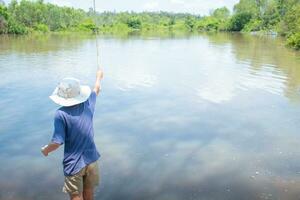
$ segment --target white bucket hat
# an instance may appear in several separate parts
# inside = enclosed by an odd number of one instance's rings
[[[71,106],[82,103],[88,99],[91,93],[91,90],[89,86],[84,85],[80,85],[80,81],[78,79],[72,78],[64,78],[55,89],[51,96],[49,96],[51,100],[52,100],[56,103],[62,106]]]

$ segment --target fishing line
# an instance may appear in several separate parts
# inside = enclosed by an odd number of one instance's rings
[[[93,0],[94,16],[94,20],[95,26],[96,26],[94,31],[96,36],[96,43],[97,59],[96,63],[97,61],[97,70],[101,69],[100,68],[100,53],[98,39],[98,32],[97,21],[96,17],[97,15],[96,8],[96,4],[95,0]]]

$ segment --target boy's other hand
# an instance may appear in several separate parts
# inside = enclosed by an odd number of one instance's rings
[[[48,156],[48,153],[46,149],[47,147],[47,145],[45,145],[45,146],[41,148],[41,151],[44,156]]]

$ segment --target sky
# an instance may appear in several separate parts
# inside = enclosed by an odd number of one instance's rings
[[[194,14],[207,15],[212,10],[224,6],[229,7],[227,8],[232,9],[234,4],[240,0],[111,0],[107,1],[103,0],[96,0],[96,10],[100,12],[105,11],[134,11],[138,12],[145,11],[158,11],[181,12],[186,12]],[[53,3],[59,5],[68,6],[77,8],[81,8],[86,10],[93,5],[93,0],[45,0],[45,2]],[[11,0],[3,0],[7,3]]]

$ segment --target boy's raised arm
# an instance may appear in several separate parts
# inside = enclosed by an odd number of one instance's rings
[[[100,92],[101,90],[101,87],[100,82],[103,77],[103,71],[99,69],[96,74],[96,79],[94,88],[94,92],[96,93],[97,96]]]

